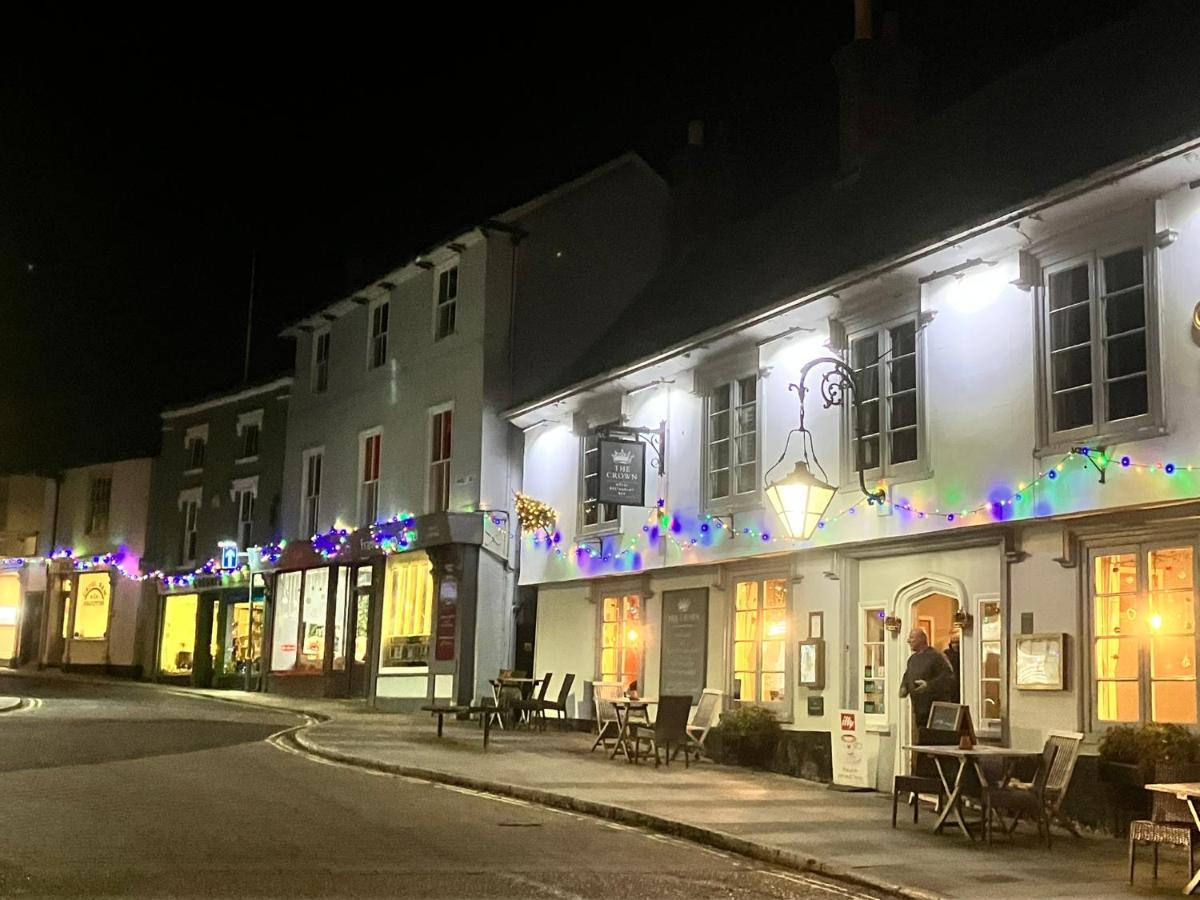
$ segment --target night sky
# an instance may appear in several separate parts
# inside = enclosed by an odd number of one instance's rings
[[[0,471],[50,471],[65,465],[157,453],[161,407],[234,387],[240,382],[252,253],[257,260],[251,378],[266,377],[291,367],[291,344],[274,336],[283,325],[344,294],[455,230],[524,201],[632,148],[665,175],[692,118],[726,122],[732,153],[762,183],[793,183],[835,168],[837,106],[831,54],[853,36],[852,0],[728,6],[739,17],[650,13],[635,8],[566,6],[485,16],[469,5],[432,20],[118,21],[108,12],[92,21],[76,15],[8,23],[0,96]],[[934,112],[1004,72],[1138,4],[1112,0],[981,3],[932,1],[884,4],[900,11],[903,37],[923,53],[923,106]]]

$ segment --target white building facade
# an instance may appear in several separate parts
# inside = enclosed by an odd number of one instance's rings
[[[960,691],[982,736],[1037,749],[1050,729],[1080,730],[1092,737],[1123,721],[1198,723],[1196,592],[1200,554],[1200,307],[1200,145],[1187,141],[1038,195],[985,220],[969,221],[905,253],[775,297],[772,305],[513,408],[509,419],[525,432],[524,491],[557,510],[555,529],[523,534],[521,582],[539,588],[536,669],[578,673],[573,712],[588,718],[589,681],[636,681],[646,697],[675,691],[701,668],[703,687],[724,691],[730,703],[766,705],[806,749],[809,770],[828,778],[830,745],[842,710],[854,711],[866,725],[872,784],[889,791],[911,729],[908,704],[898,693],[910,627],[924,627],[939,648],[961,639]],[[647,446],[644,504],[616,507],[597,502],[597,441],[603,432],[644,443],[660,425],[666,428],[661,476],[655,447]],[[839,488],[811,539],[792,539],[767,502],[764,491],[806,456],[812,473]],[[852,367],[860,411],[822,402],[833,363],[816,363],[805,380],[805,431],[797,434],[801,369],[825,356]],[[681,609],[704,610],[700,647],[681,647],[676,620]],[[869,491],[884,490],[887,502],[870,505],[858,485],[859,462]]]

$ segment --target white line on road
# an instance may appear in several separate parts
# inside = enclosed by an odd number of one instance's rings
[[[871,895],[859,892],[817,879],[802,875],[766,869],[762,869],[763,874],[794,883],[814,888],[839,896],[849,898],[853,900],[875,900]]]

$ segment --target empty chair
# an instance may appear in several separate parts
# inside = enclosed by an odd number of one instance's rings
[[[532,724],[535,719],[544,725],[544,708],[546,701],[546,696],[552,677],[552,673],[546,673],[542,680],[536,697],[518,699],[513,702],[513,708],[520,711],[523,718]]]
[[[551,711],[556,712],[556,717],[561,728],[566,726],[566,715],[567,703],[576,675],[572,673],[567,673],[559,689],[557,699],[552,701],[543,701],[540,710],[540,716],[543,729],[545,725],[545,713]]]
[[[646,744],[654,754],[656,766],[660,765],[660,750],[664,752],[668,766],[672,757],[672,750],[677,753],[680,749],[684,750],[685,769],[688,765],[689,759],[688,747],[693,741],[687,730],[692,701],[691,695],[664,695],[659,698],[657,714],[653,723],[632,721],[628,724],[630,740],[634,743],[634,760],[640,758],[642,745]]]
[[[597,725],[597,737],[591,749],[595,749],[602,744],[608,750],[611,741],[615,742],[619,736],[619,724],[612,701],[619,699],[624,695],[624,685],[620,682],[593,682],[593,700]]]
[[[902,795],[910,795],[913,811],[913,824],[919,823],[920,799],[921,795],[932,795],[938,798],[938,806],[939,810],[946,797],[944,786],[938,770],[936,761],[928,755],[913,752],[912,773],[895,775],[893,783],[892,818],[891,823],[894,829],[897,824],[897,813],[899,800]],[[960,739],[957,732],[918,727],[916,733],[916,744],[921,745],[957,745]]]
[[[689,749],[695,751],[698,759],[706,750],[704,742],[720,711],[724,694],[720,691],[706,689],[702,691],[699,703],[686,729],[691,740]]]
[[[1195,870],[1194,852],[1197,839],[1197,833],[1187,801],[1155,790],[1152,794],[1152,814],[1150,820],[1136,820],[1129,825],[1129,881],[1133,883],[1137,844],[1148,844],[1152,845],[1153,877],[1157,881],[1159,849],[1160,845],[1176,846],[1188,851],[1189,872]],[[1159,763],[1155,770],[1155,782],[1167,784],[1200,781],[1200,764]]]
[[[1047,793],[1047,783],[1059,748],[1054,743],[1047,741],[1044,747],[1037,771],[1031,784],[1025,785],[981,785],[984,808],[984,825],[987,841],[991,842],[993,813],[999,819],[1004,830],[1011,834],[1018,820],[1023,817],[1036,820],[1040,834],[1044,833],[1047,850],[1051,845],[1051,818],[1050,807],[1051,801]],[[1006,826],[1003,816],[1006,811],[1013,815],[1012,823]]]

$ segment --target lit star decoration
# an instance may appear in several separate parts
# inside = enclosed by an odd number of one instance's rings
[[[556,558],[573,560],[579,568],[599,572],[609,566],[616,571],[639,571],[642,567],[642,552],[665,541],[683,553],[735,540],[799,546],[809,542],[775,538],[770,532],[738,524],[731,526],[732,517],[707,514],[691,517],[669,510],[661,497],[640,530],[631,535],[603,535],[564,546],[560,532],[541,529],[546,533],[530,535],[530,543],[553,553]],[[1029,481],[1017,483],[1016,489],[966,507],[947,509],[915,505],[907,500],[883,500],[882,507],[903,513],[915,520],[937,519],[953,525],[974,524],[1011,518],[1012,508],[1032,499],[1032,488],[1043,482],[1056,482],[1074,462],[1082,470],[1107,474],[1123,471],[1174,476],[1178,473],[1200,470],[1200,466],[1179,464],[1169,461],[1151,463],[1139,462],[1126,455],[1118,456],[1102,449],[1080,446],[1072,449]],[[819,521],[817,528],[823,530],[848,517],[863,518],[859,510],[868,504],[864,496],[838,512]]]
[[[557,517],[557,511],[547,504],[518,491],[515,495],[515,506],[518,523],[523,531],[534,533],[541,531],[550,536],[553,532]]]

